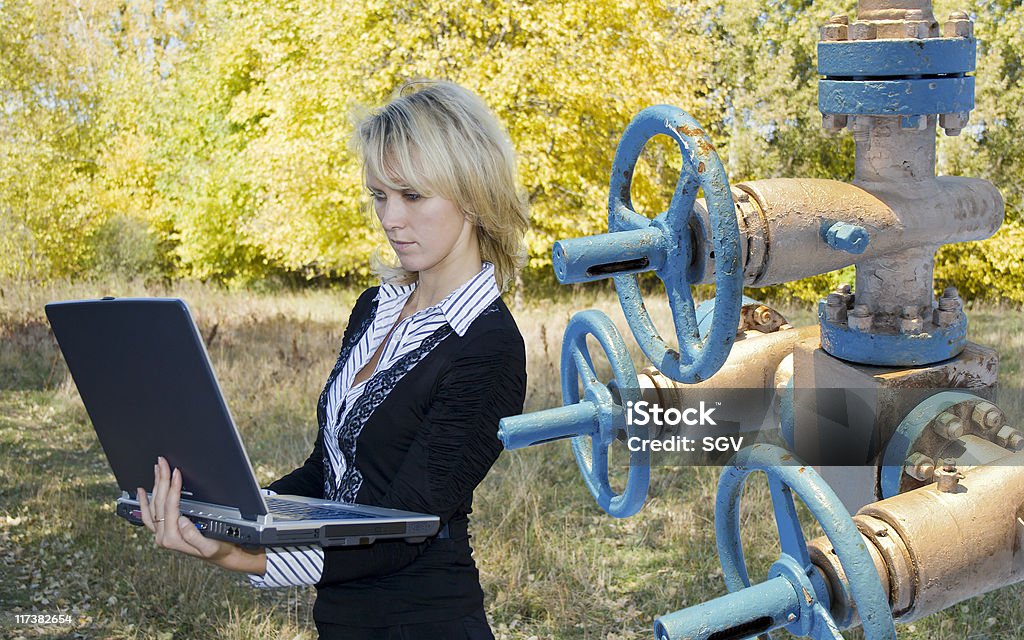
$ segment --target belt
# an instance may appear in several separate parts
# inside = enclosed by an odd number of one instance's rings
[[[464,518],[457,520],[451,520],[442,527],[436,536],[437,539],[462,538],[468,536],[468,520]]]

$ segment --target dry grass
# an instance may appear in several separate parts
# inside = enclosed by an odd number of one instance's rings
[[[274,479],[303,461],[315,434],[315,400],[333,360],[355,291],[329,290],[267,294],[223,291],[195,284],[179,284],[170,289],[115,283],[38,288],[0,286],[0,569],[0,624],[9,625],[14,612],[70,612],[76,622],[62,627],[0,627],[0,636],[32,638],[151,638],[308,639],[316,636],[310,615],[313,589],[252,590],[244,579],[152,547],[148,537],[111,515],[116,486],[44,321],[42,305],[49,300],[117,295],[173,295],[186,298],[210,344],[211,358],[262,483]],[[504,454],[476,494],[473,538],[493,628],[500,639],[571,638],[587,639],[649,638],[654,616],[724,594],[713,531],[716,468],[655,469],[649,501],[639,515],[619,521],[600,512],[583,485],[567,442]],[[588,307],[605,310],[633,344],[614,296],[587,290],[556,300],[526,300],[513,309],[528,344],[529,380],[528,411],[560,404],[558,364],[562,332],[572,312]],[[907,638],[1009,638],[1024,626],[1023,590],[1016,586],[973,600],[899,630]],[[973,340],[1000,349],[1002,385],[1021,389],[1024,324],[1018,312],[975,310],[971,316]],[[743,527],[752,575],[758,580],[779,552],[766,490],[756,483],[746,494]],[[812,321],[811,310],[788,308],[783,310],[795,325]],[[655,299],[650,306],[660,326],[668,330],[666,306]]]

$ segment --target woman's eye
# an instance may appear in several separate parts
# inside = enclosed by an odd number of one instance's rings
[[[381,202],[385,200],[385,196],[383,193],[374,191],[369,191],[369,193],[374,200]]]
[[[406,192],[402,194],[406,200],[414,202],[420,200],[422,196],[420,194],[413,192]]]

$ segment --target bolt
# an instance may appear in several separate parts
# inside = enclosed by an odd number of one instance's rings
[[[822,117],[822,126],[827,131],[833,133],[840,131],[845,128],[848,122],[848,116],[844,115],[828,114],[824,114]]]
[[[820,41],[845,41],[848,37],[848,26],[845,24],[829,22],[820,28]]]
[[[1007,444],[1008,448],[1015,452],[1017,452],[1024,448],[1024,434],[1018,433],[1010,437]]]
[[[919,115],[906,115],[900,117],[900,128],[904,130],[925,130],[927,127],[927,117],[923,117]]]
[[[929,482],[932,480],[935,470],[934,462],[931,458],[920,452],[914,452],[907,460],[905,464],[905,472],[912,477],[920,481]]]
[[[831,248],[854,254],[860,254],[865,251],[869,242],[869,235],[866,229],[860,226],[844,222],[836,222],[830,226],[826,233],[825,241]]]
[[[960,299],[957,297],[950,297],[942,296],[938,301],[938,309],[945,311],[958,311],[960,307]]]
[[[756,324],[765,326],[770,325],[772,318],[772,313],[770,309],[764,305],[760,305],[753,311],[753,319]]]
[[[996,442],[1001,446],[1016,451],[1020,449],[1024,444],[1024,434],[1012,427],[1004,424],[995,435]]]
[[[943,37],[961,37],[968,38],[973,37],[973,23],[967,13],[963,11],[953,11],[949,16],[946,23],[943,26]]]
[[[957,311],[947,311],[939,309],[935,309],[933,313],[932,321],[935,326],[940,327],[948,327],[954,324],[959,314]]]
[[[922,20],[912,20],[904,23],[903,27],[905,37],[912,39],[923,39],[929,37],[930,27],[929,22]],[[915,11],[918,13],[922,13],[923,18],[923,13],[919,11]]]
[[[959,481],[964,476],[957,470],[955,458],[947,458],[942,461],[943,465],[941,469],[935,471],[934,476],[937,482],[939,491],[947,493],[956,493]]]
[[[848,122],[855,142],[866,142],[870,139],[870,135],[874,122],[871,116],[850,116]]]
[[[835,292],[828,294],[826,301],[826,306],[825,311],[826,317],[826,321],[833,324],[846,323],[848,314],[846,304],[843,294]]]
[[[942,296],[944,298],[958,298],[958,291],[955,286],[949,286],[944,289]]]
[[[791,623],[795,621],[796,621],[797,617],[795,613],[789,613],[787,616],[787,621]]]
[[[953,113],[939,114],[939,126],[944,129],[947,136],[958,136],[969,121],[969,112],[957,112]]]
[[[909,305],[903,307],[901,315],[899,319],[899,329],[902,334],[919,334],[923,329],[923,322],[919,315],[917,307]]]
[[[1001,426],[1005,423],[1005,416],[998,407],[988,402],[979,402],[974,408],[971,417],[973,422],[979,426],[983,431],[989,431]]]
[[[852,288],[850,284],[846,283],[841,283],[835,288],[835,292],[843,295],[847,296],[851,294]]]
[[[871,330],[873,318],[870,312],[868,305],[864,304],[856,304],[848,316],[848,324],[850,329],[866,332]]]
[[[947,411],[940,414],[932,423],[932,427],[935,432],[946,440],[956,440],[965,434],[965,426],[958,416]]]
[[[872,40],[876,38],[877,34],[877,29],[875,24],[868,22],[856,22],[849,26],[849,38],[852,40]]]

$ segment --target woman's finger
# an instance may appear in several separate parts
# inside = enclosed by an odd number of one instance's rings
[[[179,532],[184,542],[194,549],[196,553],[205,558],[210,558],[219,552],[223,544],[228,544],[205,537],[201,534],[191,520],[182,515],[178,519],[178,526]]]
[[[168,526],[168,530],[173,530],[177,533],[177,524],[180,513],[180,495],[182,484],[182,480],[180,470],[175,468],[170,476],[170,481],[164,504],[164,510],[161,514]]]
[[[181,527],[180,498],[182,483],[182,477],[179,469],[174,469],[171,475],[170,483],[165,496],[165,510],[162,515],[165,520],[162,532],[162,545],[167,548],[179,551],[194,556],[203,556],[203,552],[196,548],[185,539]],[[191,526],[191,521],[186,520]]]
[[[159,457],[157,465],[156,482],[154,489],[153,502],[153,507],[152,511],[157,535],[157,544],[163,547],[163,533],[165,529],[164,524],[166,519],[164,515],[166,498],[169,488],[169,474],[167,464],[163,457]]]
[[[153,471],[154,475],[151,495],[149,499],[151,509],[151,513],[155,516],[155,512],[153,510],[155,507],[157,499],[157,488],[159,477],[159,469],[158,464],[155,463],[153,466]]]
[[[155,533],[155,527],[145,491],[141,486],[137,490],[137,497],[140,507],[141,517],[144,524],[151,532]]]

